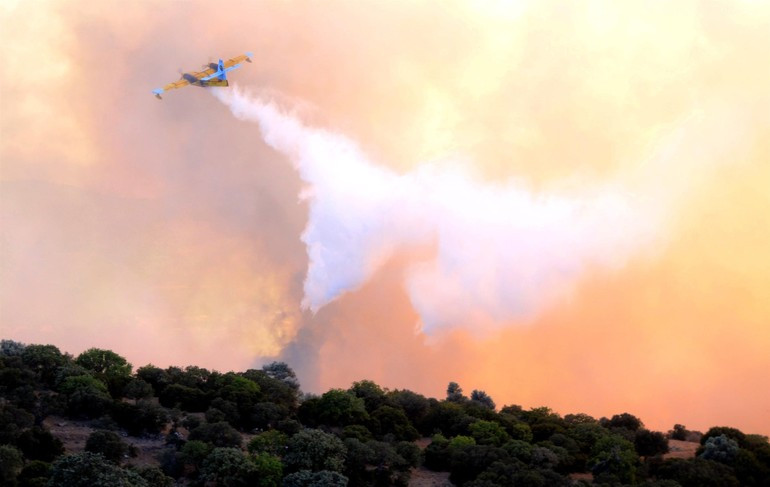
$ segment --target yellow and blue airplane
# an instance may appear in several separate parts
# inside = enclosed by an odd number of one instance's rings
[[[221,58],[218,63],[210,63],[207,69],[199,72],[187,73],[182,74],[181,79],[175,82],[170,83],[161,88],[156,89],[152,91],[157,98],[161,99],[160,95],[166,91],[183,87],[189,85],[193,85],[203,87],[225,87],[229,86],[226,73],[240,67],[243,61],[252,62],[251,58],[254,54],[247,52],[223,62]]]

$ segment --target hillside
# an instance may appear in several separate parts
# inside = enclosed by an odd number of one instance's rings
[[[52,345],[26,345],[3,339],[0,350],[0,484],[11,486],[346,486],[504,486],[643,485],[647,486],[766,485],[770,482],[770,446],[766,438],[727,427],[713,427],[703,435],[676,424],[668,434],[646,430],[642,421],[628,412],[597,419],[584,414],[558,415],[546,407],[527,410],[513,404],[499,408],[485,392],[476,390],[467,395],[457,383],[449,383],[446,399],[427,398],[409,390],[388,390],[366,379],[318,396],[302,393],[294,371],[285,363],[271,363],[258,370],[222,373],[194,366],[160,368],[149,364],[135,369],[124,358],[109,350],[91,349],[74,358]]]

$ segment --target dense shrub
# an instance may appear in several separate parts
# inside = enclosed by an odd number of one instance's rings
[[[457,486],[488,487],[518,485],[549,486],[586,485],[584,481],[570,481],[567,473],[592,471],[595,485],[640,485],[648,487],[770,485],[770,445],[766,437],[747,434],[730,427],[713,427],[704,434],[696,458],[689,460],[662,460],[668,444],[665,435],[644,429],[641,419],[627,413],[599,420],[584,414],[560,415],[544,406],[530,409],[510,404],[496,412],[493,400],[480,389],[466,397],[458,383],[449,384],[446,400],[429,399],[407,390],[388,391],[370,380],[357,381],[347,390],[333,389],[317,397],[301,394],[295,373],[283,362],[240,373],[221,373],[194,366],[161,368],[148,365],[131,374],[131,365],[109,350],[90,349],[75,360],[50,345],[24,345],[5,340],[0,345],[0,484],[19,487],[66,486],[128,486],[169,487],[174,483],[195,486],[254,486],[258,487],[350,485],[371,486],[407,486],[411,469],[423,463],[429,469],[447,471]],[[92,433],[82,454],[63,456],[62,443],[41,425],[51,413],[86,419],[88,426],[105,430]],[[134,452],[114,430],[121,428],[131,435],[159,435],[170,422],[165,448],[158,457],[161,468],[118,466],[126,454]],[[677,424],[668,437],[690,439],[700,435]],[[423,452],[413,441],[420,435],[433,437]],[[240,449],[245,434],[253,435],[245,450]]]
[[[33,460],[40,460],[46,462],[51,462],[57,457],[64,453],[64,447],[61,441],[50,433],[47,429],[37,426],[25,431],[18,436],[16,443],[26,458]]]
[[[115,463],[119,463],[128,452],[128,445],[115,433],[111,431],[95,431],[88,436],[85,447],[85,451],[100,454],[106,459]]]
[[[242,438],[239,432],[226,422],[210,423],[203,424],[191,431],[189,437],[190,440],[197,440],[211,444],[217,447],[240,447],[242,442]]]

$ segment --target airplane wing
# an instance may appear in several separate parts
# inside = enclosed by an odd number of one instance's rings
[[[223,64],[225,69],[231,67],[244,61],[251,62],[250,56],[254,55],[250,52],[246,53],[227,60]]]
[[[216,72],[214,69],[209,68],[200,72],[188,73],[184,74],[180,80],[170,83],[159,89],[152,90],[156,97],[160,98],[160,95],[166,91],[180,88],[189,85],[191,78],[201,79],[212,74]]]

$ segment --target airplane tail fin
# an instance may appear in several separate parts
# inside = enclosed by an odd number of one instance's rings
[[[226,80],[226,73],[223,61],[222,59],[219,59],[218,66],[218,70],[220,74],[218,76],[219,80]]]
[[[165,91],[162,89],[156,89],[152,91],[156,98],[161,99],[162,99],[160,95]]]

